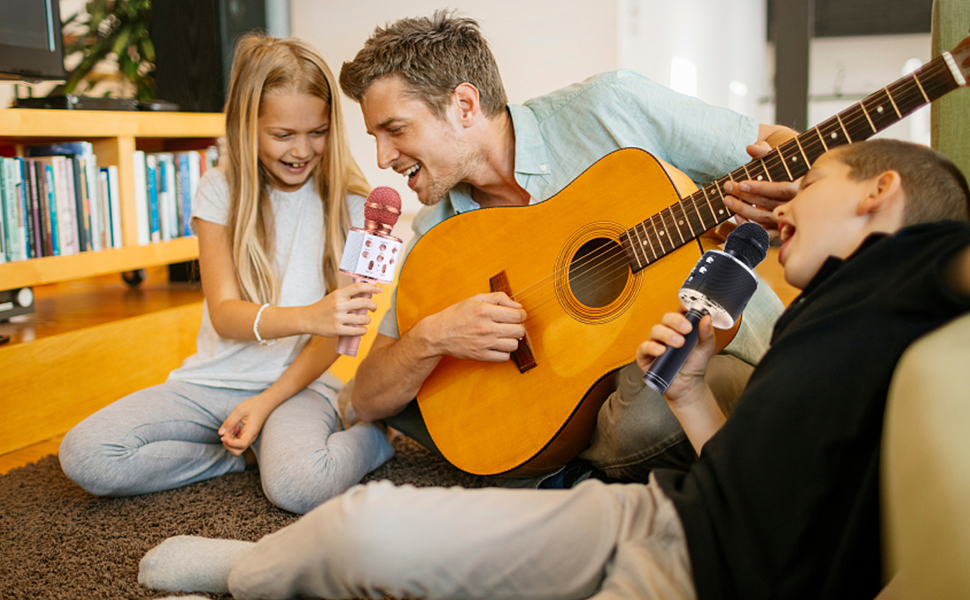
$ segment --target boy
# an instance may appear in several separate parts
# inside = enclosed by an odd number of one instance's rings
[[[256,544],[182,537],[167,541],[143,558],[139,580],[146,585],[168,589],[231,590],[236,597],[287,598],[298,594],[323,597],[642,598],[875,598],[881,587],[878,481],[879,446],[886,393],[897,358],[914,339],[970,308],[970,190],[954,165],[933,150],[901,142],[880,139],[833,150],[817,160],[792,201],[775,209],[782,241],[780,256],[788,282],[804,290],[777,323],[771,348],[756,369],[729,422],[724,420],[703,377],[713,349],[709,319],[702,319],[699,344],[665,396],[700,456],[687,472],[657,469],[647,485],[587,482],[565,491],[417,489],[380,483],[355,488]],[[667,314],[637,351],[638,364],[645,369],[668,345],[679,346],[688,328],[680,314]]]

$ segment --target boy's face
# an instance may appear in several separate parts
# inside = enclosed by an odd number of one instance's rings
[[[867,214],[859,214],[858,205],[871,188],[870,181],[856,181],[849,177],[850,168],[838,159],[838,150],[824,154],[818,159],[803,179],[798,193],[791,201],[775,209],[774,214],[779,223],[779,239],[781,243],[779,262],[783,265],[785,280],[794,287],[804,289],[829,256],[845,259],[857,249],[870,232],[866,227]]]
[[[468,145],[462,137],[462,128],[450,119],[450,110],[444,119],[439,119],[424,102],[408,94],[404,80],[396,76],[389,76],[374,81],[361,98],[360,105],[368,133],[374,137],[377,145],[377,161],[380,169],[390,168],[407,178],[409,188],[413,190],[423,204],[432,205],[441,200],[448,191],[463,179],[464,167],[467,163]]]

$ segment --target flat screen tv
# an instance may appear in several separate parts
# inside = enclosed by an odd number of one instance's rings
[[[59,5],[59,0],[0,0],[0,75],[0,79],[25,81],[64,80],[65,76]]]

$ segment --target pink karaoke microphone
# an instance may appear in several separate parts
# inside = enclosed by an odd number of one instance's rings
[[[401,200],[397,191],[387,186],[380,186],[373,189],[365,201],[365,229],[352,227],[348,233],[347,240],[340,265],[339,271],[352,276],[355,282],[365,281],[371,283],[388,285],[392,283],[395,270],[401,253],[402,241],[390,235],[393,226],[398,220],[401,210]],[[339,354],[356,357],[361,336],[340,336],[336,348]],[[353,314],[364,314],[367,309],[359,309]],[[362,294],[369,298],[371,294]]]

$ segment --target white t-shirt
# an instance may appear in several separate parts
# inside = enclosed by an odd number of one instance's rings
[[[275,235],[275,271],[280,280],[281,288],[279,306],[305,306],[322,299],[327,293],[322,270],[325,234],[322,202],[311,179],[299,190],[291,193],[270,189],[269,199],[274,213]],[[274,345],[263,346],[254,341],[248,342],[222,338],[216,333],[210,318],[208,307],[204,302],[202,323],[197,339],[197,352],[185,360],[181,367],[172,372],[168,378],[213,387],[262,391],[276,381],[309,341],[309,334],[277,339]],[[227,226],[229,205],[229,184],[222,169],[209,169],[201,179],[193,200],[192,217]],[[342,383],[336,376],[326,372],[308,387],[334,401]],[[364,220],[364,198],[354,195],[348,195],[353,226],[362,227]]]

